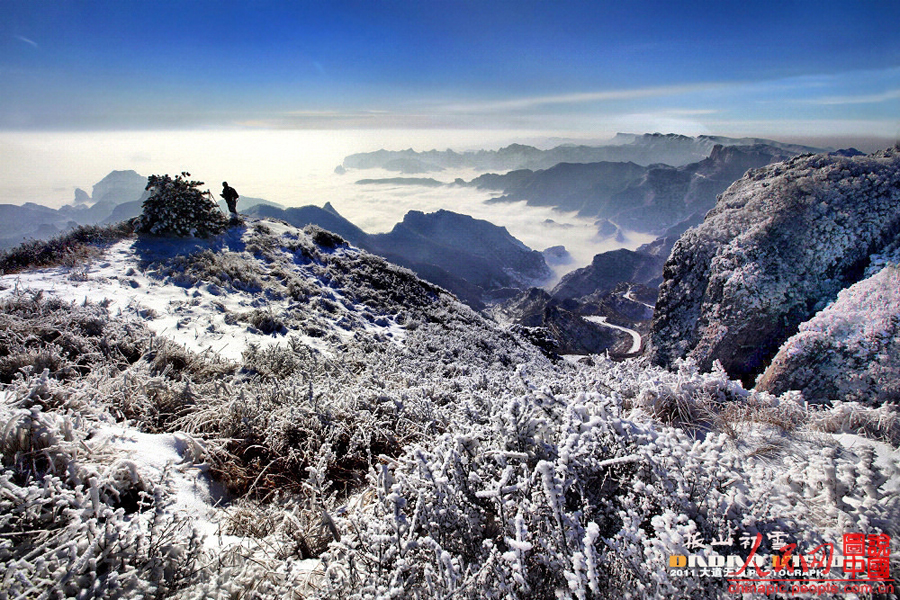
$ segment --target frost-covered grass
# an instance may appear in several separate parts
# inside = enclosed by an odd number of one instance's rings
[[[8,374],[0,395],[3,473],[0,477],[0,561],[9,578],[9,595],[103,597],[254,598],[719,598],[727,595],[725,578],[674,577],[667,568],[669,554],[710,553],[711,546],[689,547],[690,538],[735,540],[717,552],[747,555],[738,536],[783,531],[800,544],[836,541],[848,530],[900,535],[900,484],[897,452],[871,438],[896,441],[897,413],[890,405],[876,410],[849,404],[811,409],[794,392],[776,396],[748,391],[719,369],[703,374],[688,362],[668,371],[637,360],[614,362],[599,356],[578,363],[552,362],[514,331],[500,327],[410,273],[313,230],[304,232],[273,222],[259,222],[186,250],[146,246],[107,261],[129,275],[98,266],[75,286],[64,271],[48,271],[27,281],[45,292],[7,290],[2,299],[0,349]],[[236,359],[175,342],[190,328],[151,330],[172,311],[190,309],[190,321],[216,324],[241,346]],[[163,439],[180,448],[168,468],[146,458]],[[136,291],[128,300],[72,302],[74,291],[96,298],[99,290]],[[861,434],[850,448],[834,435]]]
[[[105,226],[94,225],[78,226],[71,231],[48,240],[33,240],[25,242],[9,250],[0,253],[0,273],[15,273],[28,269],[61,265],[71,267],[81,264],[99,255],[98,245],[107,245],[127,237],[133,234],[133,227],[129,221]]]
[[[6,393],[0,408],[2,471],[0,475],[0,562],[4,574],[2,598],[123,597],[170,596],[192,579],[199,568],[200,539],[187,518],[165,510],[169,500],[165,480],[150,480],[129,459],[105,453],[90,441],[90,431],[81,415],[44,410],[42,405],[54,402],[48,371],[19,385],[14,393]]]

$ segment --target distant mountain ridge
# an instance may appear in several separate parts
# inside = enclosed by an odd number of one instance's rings
[[[518,170],[503,174],[484,174],[467,183],[480,189],[503,191],[504,196],[490,200],[496,202],[526,201],[530,205],[549,206],[566,211],[576,211],[581,215],[610,221],[621,228],[658,234],[695,214],[703,215],[715,205],[716,198],[748,170],[790,158],[796,153],[778,147],[760,144],[745,146],[713,146],[709,156],[697,162],[678,167],[662,164],[642,166],[632,162],[564,163],[540,171]]]
[[[75,190],[73,202],[58,209],[54,209],[32,203],[20,205],[0,205],[0,213],[3,217],[0,227],[0,249],[10,248],[28,239],[47,239],[79,225],[89,225],[123,220],[139,214],[148,179],[131,170],[111,172],[93,187],[91,196],[79,188]],[[133,205],[137,206],[137,214],[132,209]]]
[[[313,206],[284,209],[257,205],[246,212],[252,216],[276,218],[295,226],[316,225],[340,235],[352,244],[412,270],[425,279],[447,289],[475,308],[481,308],[497,294],[511,295],[517,290],[544,284],[552,278],[552,273],[540,252],[531,249],[514,237],[504,228],[483,220],[445,210],[427,213],[412,210],[388,233],[368,234],[340,215],[329,203],[321,208]]]
[[[632,162],[641,166],[663,163],[677,167],[700,161],[709,156],[715,146],[744,146],[765,145],[785,151],[791,155],[822,152],[821,148],[793,144],[758,138],[732,138],[720,136],[704,136],[692,137],[676,134],[625,134],[619,133],[608,145],[596,146],[565,144],[546,150],[522,144],[514,144],[495,150],[481,150],[460,153],[449,149],[445,150],[416,151],[412,149],[397,151],[381,150],[347,156],[341,165],[343,169],[364,169],[379,168],[406,174],[417,174],[456,168],[470,168],[485,170],[547,169],[561,163]]]
[[[75,188],[73,202],[56,209],[33,203],[20,205],[0,204],[0,250],[11,248],[29,239],[48,239],[80,225],[112,224],[141,215],[143,202],[150,194],[145,190],[148,178],[132,170],[114,170],[93,186],[91,195],[80,188]],[[239,201],[240,210],[259,204],[267,204],[277,207],[282,205],[262,199],[242,196]],[[220,201],[221,210],[226,211],[225,201]]]

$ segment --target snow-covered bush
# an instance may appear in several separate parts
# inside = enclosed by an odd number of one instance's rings
[[[57,379],[69,379],[88,372],[100,365],[107,366],[115,365],[120,369],[138,360],[143,352],[147,333],[138,321],[111,319],[105,306],[90,303],[74,304],[50,297],[45,299],[42,292],[23,290],[0,302],[0,383],[9,383],[24,372],[41,373],[46,367]]]
[[[47,370],[19,388],[33,392],[4,395],[0,404],[0,556],[0,571],[5,574],[0,598],[107,598],[169,596],[194,576],[202,547],[188,520],[176,517],[165,511],[166,481],[146,481],[131,461],[107,454],[89,442],[89,431],[82,429],[79,419],[43,411],[38,404],[31,404],[31,397],[49,384]]]
[[[138,218],[135,228],[137,232],[165,236],[192,237],[206,237],[223,232],[228,224],[227,218],[222,214],[217,205],[209,196],[197,189],[204,182],[189,180],[190,174],[185,171],[173,179],[168,175],[149,175],[146,189],[153,193],[144,201],[142,215]]]
[[[320,597],[338,593],[350,599],[383,597],[528,598],[719,598],[726,596],[726,578],[675,577],[667,567],[669,555],[710,554],[747,555],[738,538],[783,531],[804,548],[839,539],[845,531],[880,531],[895,536],[900,512],[896,466],[878,464],[869,446],[851,452],[833,443],[799,451],[809,442],[804,435],[792,439],[790,428],[767,429],[766,411],[748,412],[754,427],[738,431],[739,437],[712,433],[696,438],[682,430],[633,420],[615,395],[593,392],[556,394],[545,384],[521,396],[501,392],[480,406],[467,401],[447,431],[435,439],[416,443],[395,459],[386,460],[369,473],[373,492],[360,503],[350,503],[336,522],[343,535],[325,556],[327,586]],[[686,400],[691,393],[709,400],[718,391],[740,397],[737,383],[689,372],[669,373],[670,384],[657,379],[662,372],[633,363],[624,365],[619,374],[628,373],[637,398],[666,386]],[[563,387],[581,387],[605,372],[606,365],[573,373]],[[730,540],[712,551],[709,540]],[[533,383],[544,378],[533,371],[525,377]],[[773,465],[782,474],[773,481]]]

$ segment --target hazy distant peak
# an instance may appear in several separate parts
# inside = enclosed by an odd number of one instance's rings
[[[449,168],[472,168],[488,171],[536,170],[549,168],[564,162],[580,164],[602,162],[631,162],[643,166],[665,164],[678,167],[698,162],[708,157],[715,145],[734,146],[768,145],[797,154],[822,151],[821,149],[757,138],[728,138],[717,136],[700,136],[696,138],[674,133],[656,133],[640,134],[618,133],[613,140],[602,145],[564,144],[545,150],[523,144],[515,143],[496,150],[483,150],[461,153],[433,150],[426,152],[380,150],[373,152],[350,155],[344,159],[342,169],[361,169],[380,168],[407,173],[421,173]]]
[[[130,169],[120,171],[113,171],[92,187],[92,199],[94,203],[105,202],[116,204],[138,200],[144,193],[147,183],[147,178]]]
[[[537,148],[533,146],[515,143],[502,148],[498,150],[498,154],[527,153],[538,153],[542,151]]]
[[[91,196],[81,188],[75,188],[75,196],[73,202],[75,204],[85,204],[91,201]]]

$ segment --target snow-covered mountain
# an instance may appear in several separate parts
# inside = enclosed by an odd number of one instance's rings
[[[717,360],[729,374],[750,383],[764,371],[787,339],[797,333],[766,377],[767,389],[803,388],[810,402],[844,398],[849,380],[858,380],[865,397],[896,401],[896,358],[875,359],[883,353],[892,354],[900,312],[891,291],[883,299],[873,290],[893,285],[891,276],[874,274],[886,268],[900,243],[900,149],[894,148],[866,156],[806,156],[751,171],[727,190],[701,225],[690,230],[678,240],[665,266],[652,333],[652,356],[656,362],[667,365],[688,356],[706,370]],[[814,332],[831,331],[826,337],[847,337],[826,343],[814,341]],[[866,289],[873,304],[864,309],[856,295]],[[827,381],[835,370],[845,373],[833,382]],[[844,325],[829,325],[843,319]]]
[[[0,563],[9,597],[113,597],[235,598],[333,597],[512,598],[729,598],[727,574],[678,567],[682,556],[742,565],[754,540],[766,565],[785,541],[805,554],[823,542],[839,545],[845,532],[900,536],[900,420],[895,409],[847,403],[819,408],[806,406],[796,392],[747,391],[720,369],[702,373],[688,360],[669,370],[638,360],[614,362],[601,354],[574,362],[549,359],[514,327],[500,326],[407,270],[349,245],[332,232],[255,219],[208,240],[131,237],[80,254],[84,262],[0,276],[0,457]]]

